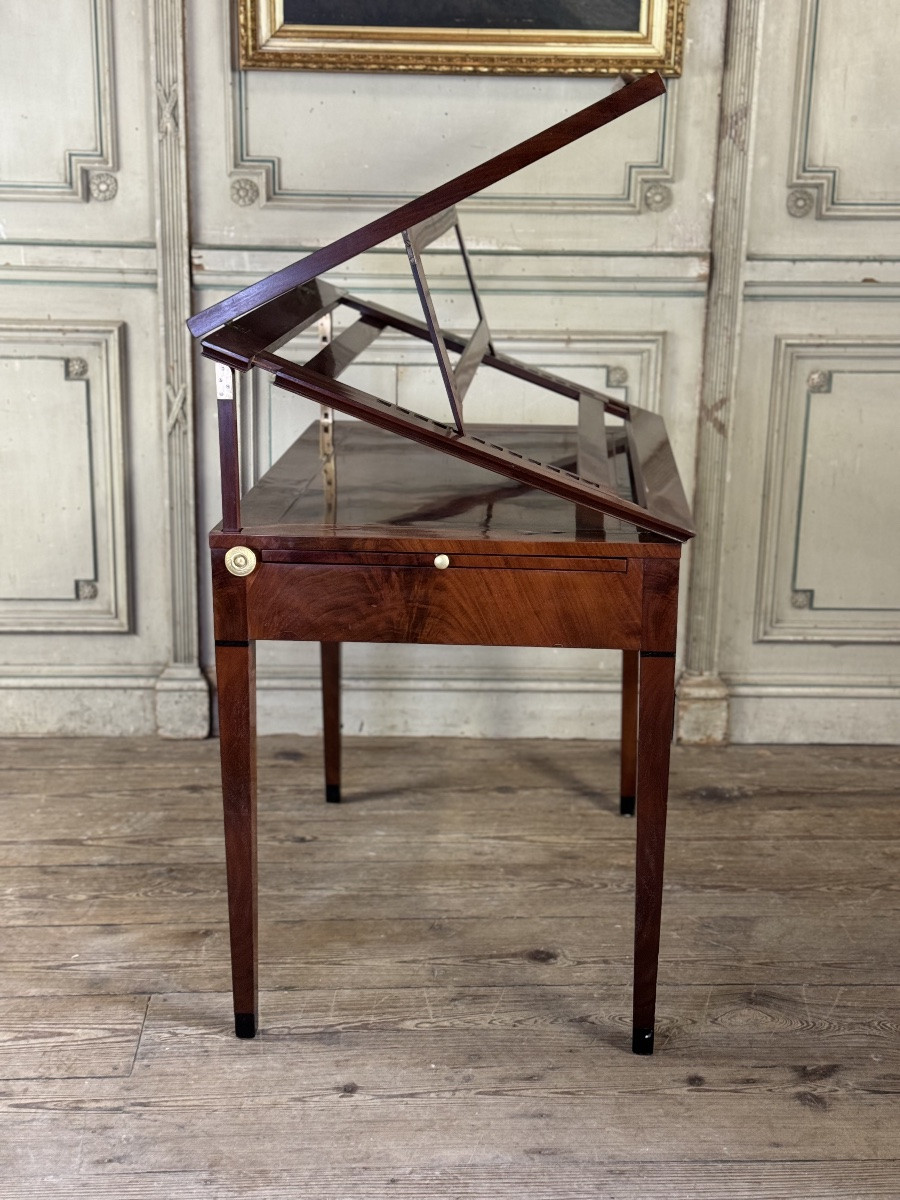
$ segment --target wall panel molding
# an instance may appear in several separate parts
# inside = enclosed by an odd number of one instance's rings
[[[117,189],[116,171],[118,166],[112,37],[112,0],[79,0],[80,6],[86,8],[90,26],[91,62],[84,65],[88,75],[87,89],[91,97],[93,132],[92,145],[65,149],[63,178],[59,181],[36,179],[0,179],[0,199],[11,201],[51,201],[82,202],[113,199]],[[55,48],[64,54],[70,51],[70,43],[59,36],[55,45],[52,38],[45,36],[42,41],[42,54],[51,58]],[[43,111],[55,124],[64,119],[65,105],[74,103],[74,97],[66,97],[63,105],[57,101]],[[35,119],[30,129],[30,136],[40,139],[40,114],[29,114]],[[65,21],[71,20],[75,14],[67,11]],[[28,19],[41,19],[38,11]]]
[[[825,123],[837,137],[836,107],[841,109],[840,124],[854,103],[845,96],[837,100],[835,73],[821,66],[824,6],[836,0],[803,0],[797,51],[796,85],[791,140],[791,163],[787,183],[786,207],[792,217],[802,218],[814,212],[817,219],[854,219],[897,220],[900,216],[900,198],[850,197],[847,182],[853,172],[837,163],[816,162],[811,143],[814,139],[814,126],[817,121]],[[855,114],[853,138],[870,148],[868,158],[871,163],[882,162],[893,154],[893,135],[868,130]],[[873,115],[882,113],[885,103],[893,111],[893,100],[884,96],[884,79],[876,70],[851,71],[857,85],[867,80]],[[842,19],[848,21],[875,16],[885,26],[897,16],[888,6],[872,6],[871,12],[842,13]],[[866,61],[871,61],[876,48],[854,31],[856,35],[850,45],[862,43],[867,52]],[[848,80],[846,75],[842,85],[846,91]],[[884,27],[883,37],[889,37],[888,29]]]
[[[652,145],[648,144],[645,159],[625,163],[620,191],[587,196],[548,194],[545,190],[474,197],[465,204],[467,212],[489,211],[496,214],[539,213],[598,215],[636,215],[643,211],[658,212],[671,204],[678,121],[678,80],[667,80],[668,93],[654,106],[657,122]],[[233,76],[228,135],[231,157],[228,169],[231,200],[240,207],[258,204],[286,209],[353,212],[360,209],[392,209],[411,199],[414,193],[389,191],[332,192],[288,186],[284,162],[278,155],[251,150],[247,116],[252,100],[248,91],[248,71],[236,71]],[[232,70],[230,52],[226,71]]]
[[[8,457],[3,473],[10,490],[6,507],[10,524],[0,574],[0,632],[126,633],[130,631],[129,587],[122,376],[123,326],[120,322],[4,321],[0,322],[0,363],[5,363],[3,454]],[[25,505],[21,514],[14,513],[16,502]],[[30,450],[22,451],[27,436]]]
[[[900,340],[872,337],[843,341],[831,339],[798,340],[782,337],[776,339],[765,467],[754,637],[760,642],[900,643],[900,572],[896,565],[896,524],[889,509],[896,494],[896,462],[900,449],[900,433],[893,451],[889,440],[900,427],[892,399],[900,383]],[[841,421],[842,404],[849,408],[851,395],[859,402],[859,412],[847,411]]]

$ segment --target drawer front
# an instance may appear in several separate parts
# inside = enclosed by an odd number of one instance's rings
[[[247,610],[250,638],[261,639],[610,648],[637,649],[641,642],[641,571],[635,563],[620,571],[590,571],[476,568],[438,570],[430,567],[292,565],[262,562],[247,580]]]

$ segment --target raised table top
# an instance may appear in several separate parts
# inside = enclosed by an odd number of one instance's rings
[[[618,519],[589,511],[541,490],[520,484],[473,464],[434,451],[357,421],[334,422],[336,485],[333,511],[327,509],[317,423],[310,426],[242,499],[242,530],[224,535],[218,525],[210,535],[211,547],[246,545],[258,551],[300,549],[414,551],[432,552],[442,549],[476,553],[480,542],[488,554],[553,554],[601,556],[679,557],[681,544]],[[530,458],[572,469],[577,453],[577,428],[556,426],[482,426],[472,430],[485,440],[502,437],[504,445]],[[613,428],[607,433],[616,491],[624,498],[633,498],[623,432]]]

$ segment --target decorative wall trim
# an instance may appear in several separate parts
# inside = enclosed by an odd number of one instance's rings
[[[764,479],[755,621],[755,640],[764,642],[827,643],[900,643],[900,608],[830,608],[816,602],[816,591],[798,576],[798,552],[805,483],[805,440],[813,404],[832,391],[835,376],[848,371],[900,374],[900,341],[876,337],[847,341],[821,339],[799,340],[784,337],[776,339]]]
[[[790,191],[787,200],[788,213],[795,217],[803,217],[814,209],[818,219],[861,219],[896,220],[900,215],[900,201],[852,201],[839,198],[841,171],[840,166],[811,163],[809,152],[809,141],[817,76],[817,56],[821,0],[803,0],[799,34],[795,98],[791,143],[791,162],[787,184]],[[823,81],[830,99],[834,100],[834,82]],[[878,90],[877,73],[871,75],[873,92]],[[886,144],[884,152],[891,153]]]
[[[671,206],[673,198],[672,188],[657,181],[644,184],[642,195],[642,205],[645,210],[653,212],[662,212]]]
[[[719,668],[720,582],[722,555],[723,515],[726,501],[731,404],[735,386],[747,245],[747,215],[753,129],[751,119],[757,87],[761,30],[761,0],[733,0],[730,9],[721,113],[712,236],[712,273],[706,325],[702,384],[697,439],[697,469],[694,513],[698,534],[691,546],[690,599],[687,628],[686,673],[706,679],[706,691],[716,690]],[[727,727],[722,711],[710,711],[709,736],[698,730],[696,740],[705,741]]]
[[[343,727],[347,733],[381,736],[419,736],[530,737],[614,739],[619,736],[621,682],[616,669],[581,674],[576,678],[552,671],[487,678],[475,674],[438,672],[431,668],[427,677],[348,671],[342,682]],[[259,729],[267,733],[319,731],[322,727],[319,671],[298,672],[292,675],[263,674],[258,681]]]
[[[522,294],[529,296],[604,296],[688,297],[701,301],[706,299],[710,262],[707,253],[660,253],[651,257],[638,254],[589,254],[549,252],[495,252],[469,249],[481,293],[506,297]],[[196,289],[215,291],[236,290],[294,261],[298,253],[266,247],[231,249],[213,246],[195,246],[192,254]],[[411,278],[408,261],[402,250],[383,249],[371,253],[328,276],[347,291],[397,295],[409,291]],[[469,295],[468,281],[456,248],[446,250],[437,245],[430,249],[429,277],[435,291]]]
[[[786,207],[789,215],[795,218],[802,218],[808,216],[816,207],[815,193],[806,188],[795,188],[788,192],[786,203]]]
[[[494,213],[540,212],[620,215],[663,210],[671,200],[671,190],[652,191],[648,201],[647,188],[656,184],[673,184],[679,81],[671,78],[667,83],[668,90],[655,107],[659,114],[657,145],[647,161],[626,164],[621,192],[617,194],[582,196],[531,193],[473,198],[465,202],[467,212],[488,211]],[[413,193],[367,192],[352,194],[290,188],[285,184],[282,162],[278,156],[250,152],[245,116],[251,102],[247,94],[248,72],[232,70],[230,47],[225,70],[233,75],[232,102],[228,112],[229,127],[231,198],[238,205],[256,203],[256,197],[251,198],[246,185],[256,180],[261,205],[298,210],[309,209],[351,211],[362,208],[390,209],[412,199]],[[235,184],[241,186],[235,195]]]
[[[145,673],[136,667],[82,665],[57,667],[47,666],[5,667],[0,675],[0,736],[134,736],[149,735],[155,733],[154,700],[158,675]]]
[[[784,685],[754,680],[731,682],[731,740],[736,743],[895,744],[900,716],[900,687],[858,685],[851,680],[822,684],[802,681]]]
[[[94,144],[89,147],[65,150],[65,179],[59,183],[19,180],[0,181],[0,199],[11,201],[29,201],[42,200],[86,202],[89,198],[106,200],[115,197],[117,182],[114,173],[118,166],[112,42],[112,0],[89,0],[92,43],[91,88],[94,99]],[[45,44],[45,52],[50,53],[50,47]],[[92,176],[91,171],[103,173]]]
[[[116,176],[108,172],[92,171],[88,177],[90,198],[96,201],[105,202],[113,200],[117,194],[118,188],[118,182]]]
[[[155,124],[156,231],[158,271],[159,357],[161,414],[165,440],[172,635],[171,660],[157,693],[157,724],[164,737],[203,736],[208,727],[208,696],[200,674],[195,529],[193,391],[191,341],[185,323],[190,313],[190,245],[184,92],[184,14],[181,0],[153,0],[151,27],[151,69],[154,82]]]
[[[0,357],[58,362],[60,388],[73,388],[78,402],[83,404],[90,476],[84,485],[89,498],[83,519],[89,522],[88,536],[93,545],[94,571],[89,579],[72,579],[69,598],[0,598],[0,632],[119,633],[130,632],[128,551],[123,424],[122,345],[124,326],[118,322],[1,320],[0,325]]]

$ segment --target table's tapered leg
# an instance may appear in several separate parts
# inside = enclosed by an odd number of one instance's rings
[[[341,798],[341,642],[321,642],[321,657],[324,759],[326,801],[333,803],[340,802]]]
[[[638,1054],[651,1054],[653,1049],[656,992],[659,947],[670,751],[674,717],[674,654],[644,651],[640,657],[638,741],[637,762],[637,822],[633,1021],[632,1050]]]
[[[635,815],[635,806],[637,765],[639,651],[625,650],[623,656],[620,779],[620,815]]]
[[[256,737],[255,643],[216,642],[216,663],[222,776],[233,994],[236,1036],[244,1038],[254,1038],[258,1026],[257,909]]]

